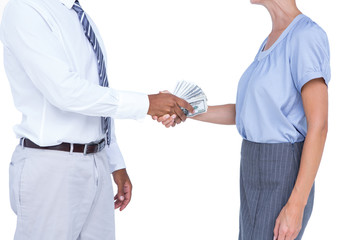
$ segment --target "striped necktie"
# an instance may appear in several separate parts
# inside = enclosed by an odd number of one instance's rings
[[[104,87],[108,87],[109,86],[106,72],[106,68],[103,54],[98,41],[87,17],[84,11],[77,0],[76,0],[72,8],[77,14],[84,31],[85,35],[91,44],[93,48],[95,54],[97,58],[98,68],[99,80],[99,84]],[[107,144],[110,145],[111,139],[111,118],[109,117],[101,117],[101,123],[103,132],[106,133]]]

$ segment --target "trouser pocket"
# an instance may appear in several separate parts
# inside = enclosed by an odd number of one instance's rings
[[[11,207],[15,214],[18,214],[19,209],[20,205],[20,187],[21,177],[25,162],[25,158],[24,158],[22,153],[24,149],[17,147],[14,152],[10,163],[9,170],[9,181],[10,201]]]

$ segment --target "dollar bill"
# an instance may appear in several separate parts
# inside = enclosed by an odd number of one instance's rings
[[[187,101],[194,109],[194,113],[190,113],[187,109],[182,108],[183,112],[189,117],[192,117],[206,112],[208,107],[207,104],[207,98],[203,91],[200,87],[195,84],[184,81],[179,81],[181,82],[178,82],[173,93],[175,95]]]

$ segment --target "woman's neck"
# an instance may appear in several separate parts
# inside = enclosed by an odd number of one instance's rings
[[[275,0],[271,1],[267,1],[264,5],[270,13],[272,21],[272,33],[281,32],[285,30],[286,28],[293,20],[297,15],[301,14],[300,10],[298,9],[296,5],[295,0]]]

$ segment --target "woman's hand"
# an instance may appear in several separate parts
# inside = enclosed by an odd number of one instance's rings
[[[170,126],[174,127],[176,124],[180,124],[175,121],[177,116],[176,115],[176,114],[171,115],[171,116],[168,114],[165,115],[161,117],[153,116],[152,115],[152,119],[162,123],[166,128],[169,128]]]
[[[304,208],[302,207],[287,203],[283,208],[280,213],[277,219],[276,220],[274,231],[274,240],[294,240],[298,235],[302,227],[302,224]]]

